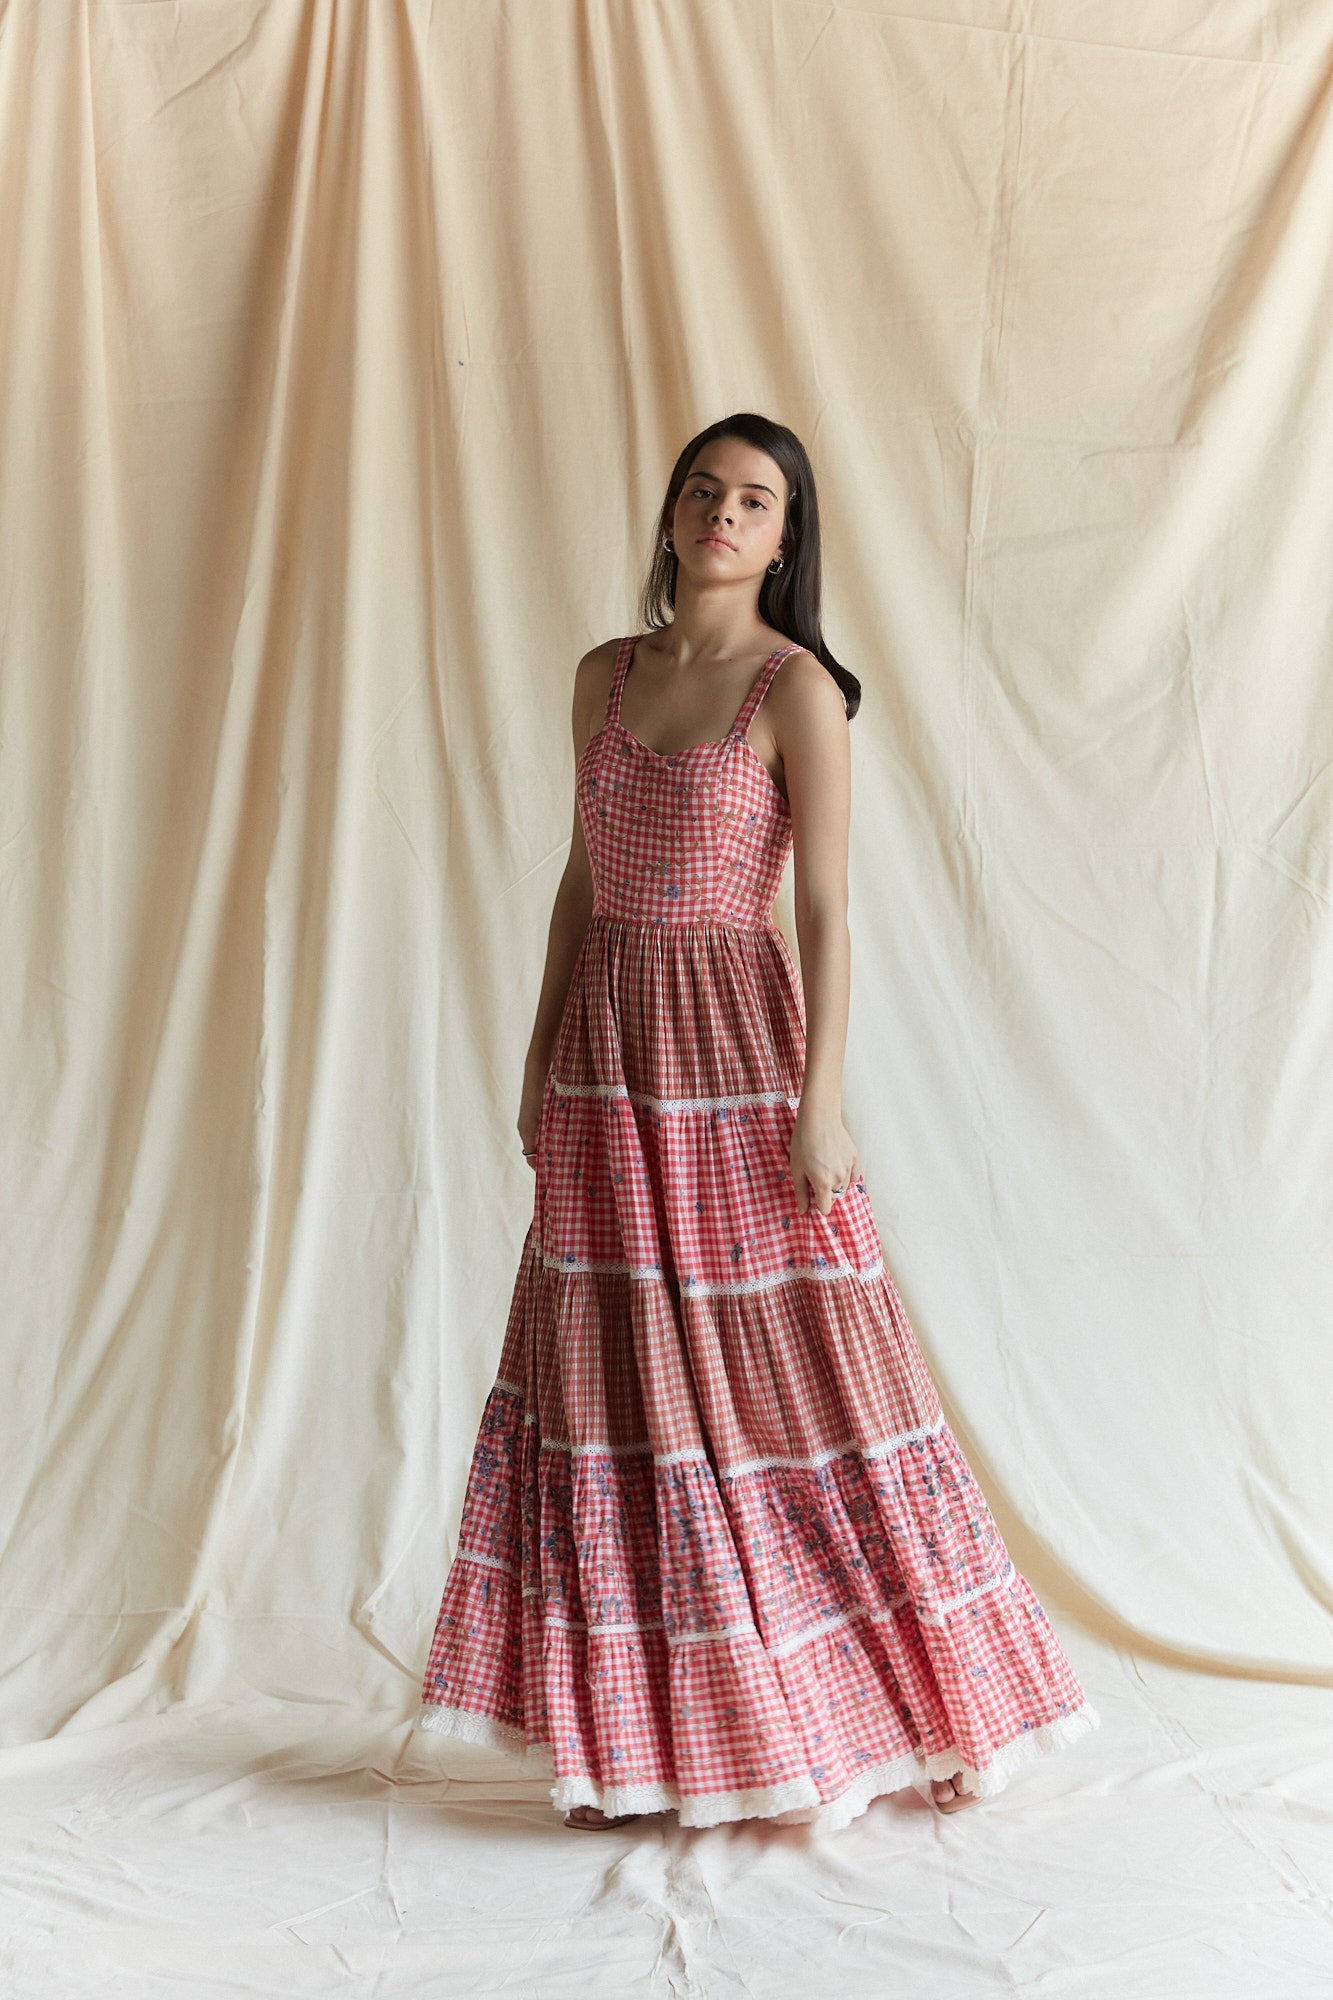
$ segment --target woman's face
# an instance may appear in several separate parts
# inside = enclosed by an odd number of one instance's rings
[[[721,437],[705,445],[697,455],[674,506],[670,531],[672,542],[681,566],[702,582],[760,577],[774,556],[790,554],[782,538],[788,487],[778,465],[767,453],[738,438]]]

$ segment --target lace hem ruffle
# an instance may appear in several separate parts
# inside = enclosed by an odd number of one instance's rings
[[[823,1800],[810,1777],[761,1790],[687,1795],[671,1784],[599,1787],[589,1774],[576,1774],[555,1780],[550,1796],[555,1810],[562,1815],[576,1805],[589,1805],[607,1814],[676,1812],[682,1827],[702,1828],[753,1818],[771,1819],[779,1824],[803,1824],[822,1834],[839,1830],[864,1813],[875,1798],[910,1786],[929,1800],[931,1780],[954,1777],[963,1791],[985,1798],[1000,1792],[1019,1768],[1075,1742],[1100,1726],[1100,1716],[1086,1699],[1075,1711],[1026,1731],[998,1747],[989,1763],[980,1769],[970,1766],[951,1746],[925,1755],[913,1750],[865,1770],[835,1798]],[[423,1730],[516,1756],[535,1774],[554,1775],[552,1751],[549,1743],[530,1743],[522,1731],[505,1726],[490,1716],[444,1705],[421,1702],[417,1720]]]

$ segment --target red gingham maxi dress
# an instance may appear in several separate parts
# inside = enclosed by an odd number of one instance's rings
[[[686,1826],[757,1817],[842,1827],[881,1793],[951,1775],[973,1793],[997,1792],[1017,1765],[1079,1737],[1099,1722],[1029,1585],[1017,1571],[948,1423],[881,1250],[863,1175],[821,1213],[796,1209],[788,1153],[803,1078],[805,1022],[800,974],[770,913],[793,840],[789,808],[746,734],[788,647],[770,656],[727,737],[662,756],[618,720],[634,639],[620,642],[605,719],[578,759],[575,791],[594,876],[594,910],[573,971],[539,1115],[533,1220],[524,1243],[499,1366],[473,1453],[457,1552],[447,1577],[421,1691],[421,1727],[516,1752],[552,1776],[557,1811],[588,1803],[610,1814],[675,1808]]]

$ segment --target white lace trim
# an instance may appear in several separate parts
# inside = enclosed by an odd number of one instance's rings
[[[771,1657],[789,1657],[815,1639],[856,1622],[867,1620],[873,1623],[891,1622],[896,1610],[910,1603],[910,1593],[905,1590],[885,1598],[883,1607],[860,1606],[852,1612],[831,1615],[814,1626],[777,1643],[769,1649]]]
[[[712,1643],[733,1638],[751,1638],[758,1644],[763,1644],[757,1629],[750,1620],[710,1630],[684,1631],[667,1635],[668,1646],[680,1646]]]
[[[943,1431],[946,1420],[942,1412],[931,1424],[914,1427],[864,1447],[851,1440],[808,1457],[773,1456],[752,1458],[716,1467],[719,1478],[733,1479],[773,1469],[816,1470],[842,1456],[856,1455],[867,1461],[890,1456],[914,1441],[923,1441]],[[574,1445],[567,1439],[543,1436],[539,1449],[565,1452],[573,1458],[606,1456],[651,1455],[657,1467],[694,1463],[712,1465],[708,1452],[698,1448],[684,1448],[661,1454],[654,1452],[650,1442],[618,1445],[598,1441]],[[524,1424],[535,1428],[539,1421],[537,1414],[529,1411],[523,1417]]]
[[[586,1621],[567,1618],[559,1614],[547,1613],[541,1620],[543,1627],[562,1630],[621,1635],[664,1630],[663,1620],[606,1622],[591,1625]],[[524,1586],[522,1594],[524,1598],[541,1598],[542,1592],[538,1586]]]
[[[521,1574],[515,1565],[477,1552],[473,1552],[460,1548],[456,1553],[455,1560],[465,1561],[473,1565],[491,1569],[518,1579]]]
[[[884,1262],[881,1256],[863,1270],[849,1263],[792,1265],[779,1272],[742,1280],[709,1282],[688,1277],[677,1284],[683,1297],[751,1294],[802,1278],[830,1282],[847,1276],[869,1283],[884,1271]],[[637,1265],[615,1260],[583,1260],[570,1254],[556,1255],[547,1252],[534,1241],[533,1252],[546,1268],[567,1272],[589,1273],[602,1272],[626,1273],[635,1280],[666,1282],[660,1263]]]
[[[789,1657],[817,1638],[863,1620],[890,1622],[898,1609],[908,1605],[918,1623],[942,1629],[950,1612],[1016,1580],[1017,1571],[1011,1559],[1002,1574],[927,1607],[916,1606],[907,1590],[886,1596],[879,1605],[859,1606],[848,1612],[834,1614],[766,1648],[771,1657]],[[570,1618],[554,1611],[543,1614],[542,1626],[560,1630],[622,1635],[650,1631],[666,1631],[663,1620],[601,1622]],[[665,1634],[668,1647],[709,1643],[737,1638],[750,1639],[763,1646],[762,1636],[752,1621],[744,1621],[719,1628]],[[505,1562],[460,1548],[454,1560],[498,1571],[519,1580],[519,1571]],[[544,1591],[540,1585],[521,1586],[522,1599],[544,1600]]]
[[[961,1790],[982,1798],[996,1795],[1024,1765],[1077,1741],[1100,1726],[1100,1716],[1086,1699],[1076,1711],[1020,1734],[997,1748],[988,1765],[972,1767],[953,1746],[927,1754],[915,1748],[863,1771],[839,1796],[824,1802],[811,1778],[794,1779],[780,1786],[732,1793],[682,1794],[673,1784],[599,1787],[590,1775],[580,1774],[555,1780],[549,1796],[561,1815],[577,1805],[591,1805],[611,1817],[628,1812],[650,1814],[675,1810],[683,1827],[705,1827],[748,1818],[770,1818],[782,1824],[805,1824],[821,1834],[839,1830],[863,1813],[876,1797],[910,1786],[929,1801],[931,1780],[953,1777]],[[489,1717],[422,1702],[418,1719],[422,1728],[490,1748],[506,1750],[522,1756],[527,1767],[554,1774],[550,1743],[530,1743],[521,1731],[504,1727]]]
[[[785,1104],[794,1111],[799,1108],[800,1098],[779,1090],[728,1095],[685,1098],[667,1098],[640,1091],[632,1091],[624,1084],[583,1084],[567,1083],[550,1076],[548,1080],[553,1091],[560,1096],[626,1100],[632,1103],[647,1104],[666,1112],[694,1111],[718,1108],[734,1108],[755,1104]]]
[[[546,1613],[540,1621],[544,1629],[551,1629],[620,1635],[658,1631],[665,1632],[664,1620],[601,1622],[591,1623],[587,1621],[569,1618],[557,1613]],[[665,1635],[668,1647],[715,1642],[730,1638],[752,1638],[760,1644],[760,1635],[752,1623],[744,1622],[721,1628]],[[540,1599],[543,1594],[539,1586],[524,1586],[522,1593],[524,1599]]]
[[[825,1449],[811,1457],[763,1457],[746,1460],[719,1469],[721,1477],[733,1478],[768,1469],[816,1469],[840,1457],[855,1454],[867,1459],[889,1456],[913,1441],[924,1440],[939,1433],[944,1426],[945,1420],[942,1414],[929,1425],[917,1426],[864,1447],[853,1441]]]
[[[548,1743],[530,1743],[522,1729],[507,1726],[488,1715],[422,1700],[416,1717],[419,1728],[487,1749],[500,1751],[518,1758],[529,1768],[544,1774],[554,1775],[551,1747]]]
[[[933,1626],[941,1626],[947,1613],[990,1592],[1010,1584],[1015,1580],[1017,1572],[1011,1560],[1000,1575],[949,1598],[940,1600],[932,1610],[920,1610],[916,1613],[919,1622]]]
[[[554,1450],[563,1452],[574,1458],[605,1456],[653,1455],[651,1443],[638,1443],[626,1445],[613,1445],[605,1443],[574,1445],[564,1439],[543,1437],[540,1444],[540,1451]],[[535,1425],[537,1420],[535,1415],[525,1415],[524,1422]]]

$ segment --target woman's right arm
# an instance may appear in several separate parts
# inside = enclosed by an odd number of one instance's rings
[[[577,956],[591,919],[594,898],[591,868],[576,798],[574,805],[570,852],[554,899],[544,968],[534,1027],[525,1063],[518,1127],[524,1152],[534,1152],[541,1099]],[[571,717],[575,767],[593,732],[594,721],[604,709],[615,652],[614,641],[591,650],[580,659],[575,675]]]

